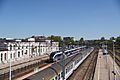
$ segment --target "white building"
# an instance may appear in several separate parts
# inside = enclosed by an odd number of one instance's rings
[[[9,62],[10,58],[11,58],[12,61],[20,60],[26,58],[30,58],[43,55],[47,54],[48,56],[51,52],[55,51],[59,51],[59,43],[57,42],[51,42],[50,40],[44,39],[43,41],[43,38],[41,42],[40,40],[41,38],[41,36],[37,36],[37,38],[36,40],[36,37],[32,38],[29,38],[25,40],[7,40],[0,42],[0,63],[5,63]],[[38,39],[39,37],[40,37],[40,39]]]

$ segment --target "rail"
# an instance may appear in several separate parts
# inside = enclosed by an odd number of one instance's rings
[[[42,57],[44,58],[40,59],[41,61],[40,62],[36,62],[32,64],[28,65],[24,67],[22,67],[12,71],[11,74],[12,72],[12,79],[14,79],[21,76],[29,73],[33,71],[35,71],[33,70],[37,67],[39,67],[39,68],[44,66],[48,64],[45,62],[47,60],[42,60],[47,57]],[[9,78],[9,72],[6,73],[2,74],[1,73],[0,78],[2,80],[8,80]],[[19,65],[21,64],[16,64],[18,65],[13,65],[12,67]],[[40,60],[38,59],[34,59],[36,60],[31,60],[33,61]],[[5,67],[7,68],[3,68],[6,69],[10,67]],[[23,62],[22,64],[24,64]],[[26,63],[26,62],[25,61],[25,63]]]
[[[82,80],[93,80],[96,66],[98,54],[97,53],[99,52],[95,52],[95,53],[92,57],[91,55],[92,59],[90,61],[89,65],[88,65],[83,78]]]
[[[68,79],[69,80],[93,80],[96,66],[98,54],[98,49],[94,49],[92,52],[81,64],[74,72]]]
[[[116,55],[115,57],[115,61],[118,65],[120,68],[120,59],[119,55]],[[110,55],[113,59],[113,54],[111,50],[109,50]],[[120,54],[120,53],[119,52],[119,54]]]

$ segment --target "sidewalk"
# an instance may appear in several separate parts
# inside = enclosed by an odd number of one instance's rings
[[[110,55],[105,56],[107,55],[103,55],[103,53],[101,49],[100,48],[98,55],[98,57],[96,67],[94,76],[94,80],[114,80],[114,77],[113,72],[112,74],[113,68],[113,60]],[[116,63],[115,64],[115,70],[116,74],[115,78],[117,78],[115,80],[120,80],[120,69]]]

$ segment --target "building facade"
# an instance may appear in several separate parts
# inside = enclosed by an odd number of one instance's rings
[[[20,60],[22,59],[35,57],[38,56],[36,57],[43,55],[48,55],[52,52],[55,51],[59,51],[59,43],[57,42],[53,42],[55,41],[48,40],[43,36],[36,36],[32,37],[25,39],[20,40],[19,38],[19,40],[15,39],[8,39],[0,41],[0,63],[8,63],[10,60],[10,58],[12,62]]]

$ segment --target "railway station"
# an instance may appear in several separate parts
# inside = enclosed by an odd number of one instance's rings
[[[3,64],[3,66],[1,66],[0,73],[0,79],[3,80],[9,80],[10,78],[14,80],[119,80],[120,78],[120,73],[119,60],[116,56],[114,59],[113,53],[109,51],[105,54],[106,50],[104,53],[104,48],[89,47],[83,46],[82,47],[78,47],[71,49],[59,51],[54,51],[54,53],[51,53],[51,56],[46,55],[42,56],[35,57],[28,60],[24,60],[18,63],[19,62],[14,63],[14,65],[12,61],[12,65],[7,64]],[[115,61],[113,60],[116,59]],[[11,65],[11,69],[10,67]],[[11,74],[11,78],[10,76]],[[10,71],[12,72],[9,72]]]
[[[120,80],[120,0],[0,0],[0,80]]]

